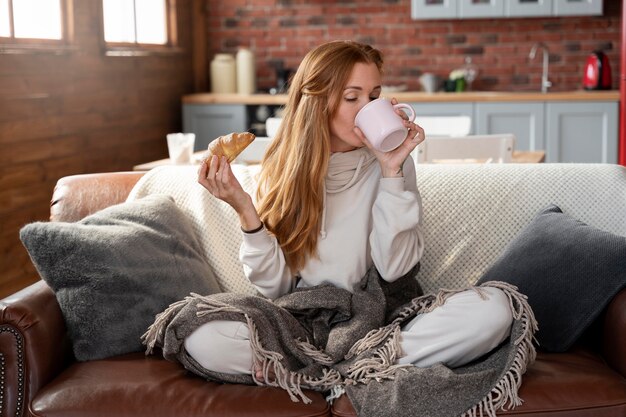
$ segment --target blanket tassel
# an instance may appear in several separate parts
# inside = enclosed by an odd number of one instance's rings
[[[250,317],[246,315],[247,323],[250,330],[250,340],[253,356],[254,369],[261,369],[263,374],[263,381],[259,381],[256,377],[256,372],[253,372],[252,377],[255,383],[259,385],[266,385],[283,388],[288,393],[292,401],[297,402],[301,399],[306,405],[313,401],[303,392],[303,388],[314,388],[323,391],[331,389],[337,385],[341,384],[342,378],[338,371],[331,369],[324,369],[322,377],[318,378],[305,375],[288,370],[280,361],[284,358],[281,354],[264,349],[261,344],[256,326]]]
[[[517,393],[522,382],[522,375],[526,372],[527,364],[535,361],[536,353],[533,343],[533,334],[538,328],[537,322],[525,296],[517,292],[517,288],[507,283],[496,281],[491,281],[482,285],[498,288],[504,292],[509,299],[514,318],[522,322],[522,334],[513,342],[517,347],[513,365],[490,392],[477,404],[464,413],[462,417],[496,417],[496,410],[505,410],[522,404],[522,400]]]
[[[191,295],[186,297],[183,299],[169,305],[167,309],[156,315],[155,320],[148,328],[146,332],[141,337],[142,343],[146,345],[146,355],[152,354],[155,346],[157,343],[162,344],[165,330],[172,317],[178,313],[192,298],[198,294],[191,293]]]

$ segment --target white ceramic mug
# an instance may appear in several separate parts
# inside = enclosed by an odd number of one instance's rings
[[[409,104],[403,103],[392,105],[389,100],[382,98],[378,98],[365,105],[357,114],[355,120],[355,125],[360,128],[364,135],[377,150],[384,152],[388,152],[396,148],[401,145],[407,136],[408,130],[404,125],[403,120],[395,111],[397,109],[405,110],[408,116],[410,121],[414,120],[416,115],[413,109]]]

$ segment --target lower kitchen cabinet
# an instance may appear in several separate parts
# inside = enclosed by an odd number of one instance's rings
[[[564,102],[527,102],[523,103],[503,102],[476,103],[475,112],[476,134],[514,133],[516,137],[516,150],[546,150],[546,162],[614,163],[618,161],[618,102],[587,101],[574,103]]]
[[[183,104],[183,130],[187,133],[195,133],[196,137],[194,149],[196,151],[205,150],[210,142],[220,136],[234,132],[242,132],[249,129],[246,110],[246,105],[242,104]]]
[[[568,103],[554,102],[556,103],[546,103],[546,135],[547,139],[546,156],[546,162],[614,163],[618,163],[618,110],[619,106],[618,102]]]
[[[413,102],[409,103],[416,113],[416,122],[419,126],[419,120],[421,116],[469,116],[473,121],[474,117],[474,104],[470,102],[460,103],[417,103]],[[474,135],[475,129],[473,122],[469,133]],[[427,136],[428,132],[426,132]]]
[[[510,101],[496,102],[492,101],[460,102],[408,102],[416,112],[416,121],[419,125],[419,116],[470,116],[472,120],[471,134],[488,134],[511,133],[516,135],[516,150],[545,150],[547,162],[618,163],[618,117],[619,101],[596,101],[590,100],[573,102],[559,101]],[[251,129],[250,104],[199,104],[183,103],[183,130],[196,134],[195,150],[204,150],[213,139],[231,132],[246,131]]]
[[[475,120],[476,130],[477,134],[490,134],[513,133],[516,137],[515,149],[519,150],[546,150],[546,143],[544,133],[545,126],[544,121],[545,103],[541,102],[527,102],[521,103],[499,102],[490,102],[488,103],[477,103]]]

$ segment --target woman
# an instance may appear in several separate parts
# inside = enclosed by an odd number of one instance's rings
[[[423,253],[422,208],[411,151],[426,138],[423,129],[406,119],[407,136],[401,146],[385,154],[375,150],[354,123],[355,116],[363,106],[381,95],[383,59],[380,52],[370,46],[350,41],[333,41],[320,46],[307,53],[291,83],[283,121],[262,162],[256,201],[242,189],[225,158],[212,157],[199,169],[198,182],[212,194],[232,206],[239,216],[243,233],[240,255],[246,275],[259,292],[270,299],[275,299],[299,287],[312,287],[327,283],[350,291],[373,265],[384,281],[393,282],[411,270],[419,261]],[[508,298],[498,288],[486,288],[487,298],[471,290],[452,295],[443,305],[426,314],[418,315],[403,327],[401,347],[404,354],[398,363],[425,367],[440,362],[452,367],[462,365],[487,353],[508,337],[512,321]],[[243,322],[213,321],[201,326],[185,339],[185,349],[200,365],[215,372],[253,374],[261,380],[260,370],[253,370],[248,326]]]

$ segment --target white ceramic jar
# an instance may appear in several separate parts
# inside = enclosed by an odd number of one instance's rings
[[[214,93],[234,93],[237,91],[236,76],[236,63],[233,55],[224,53],[218,53],[211,62],[210,66],[211,82],[211,91]]]
[[[256,91],[256,79],[255,58],[253,52],[246,48],[240,48],[236,55],[237,83],[237,93],[242,94],[254,94]]]

